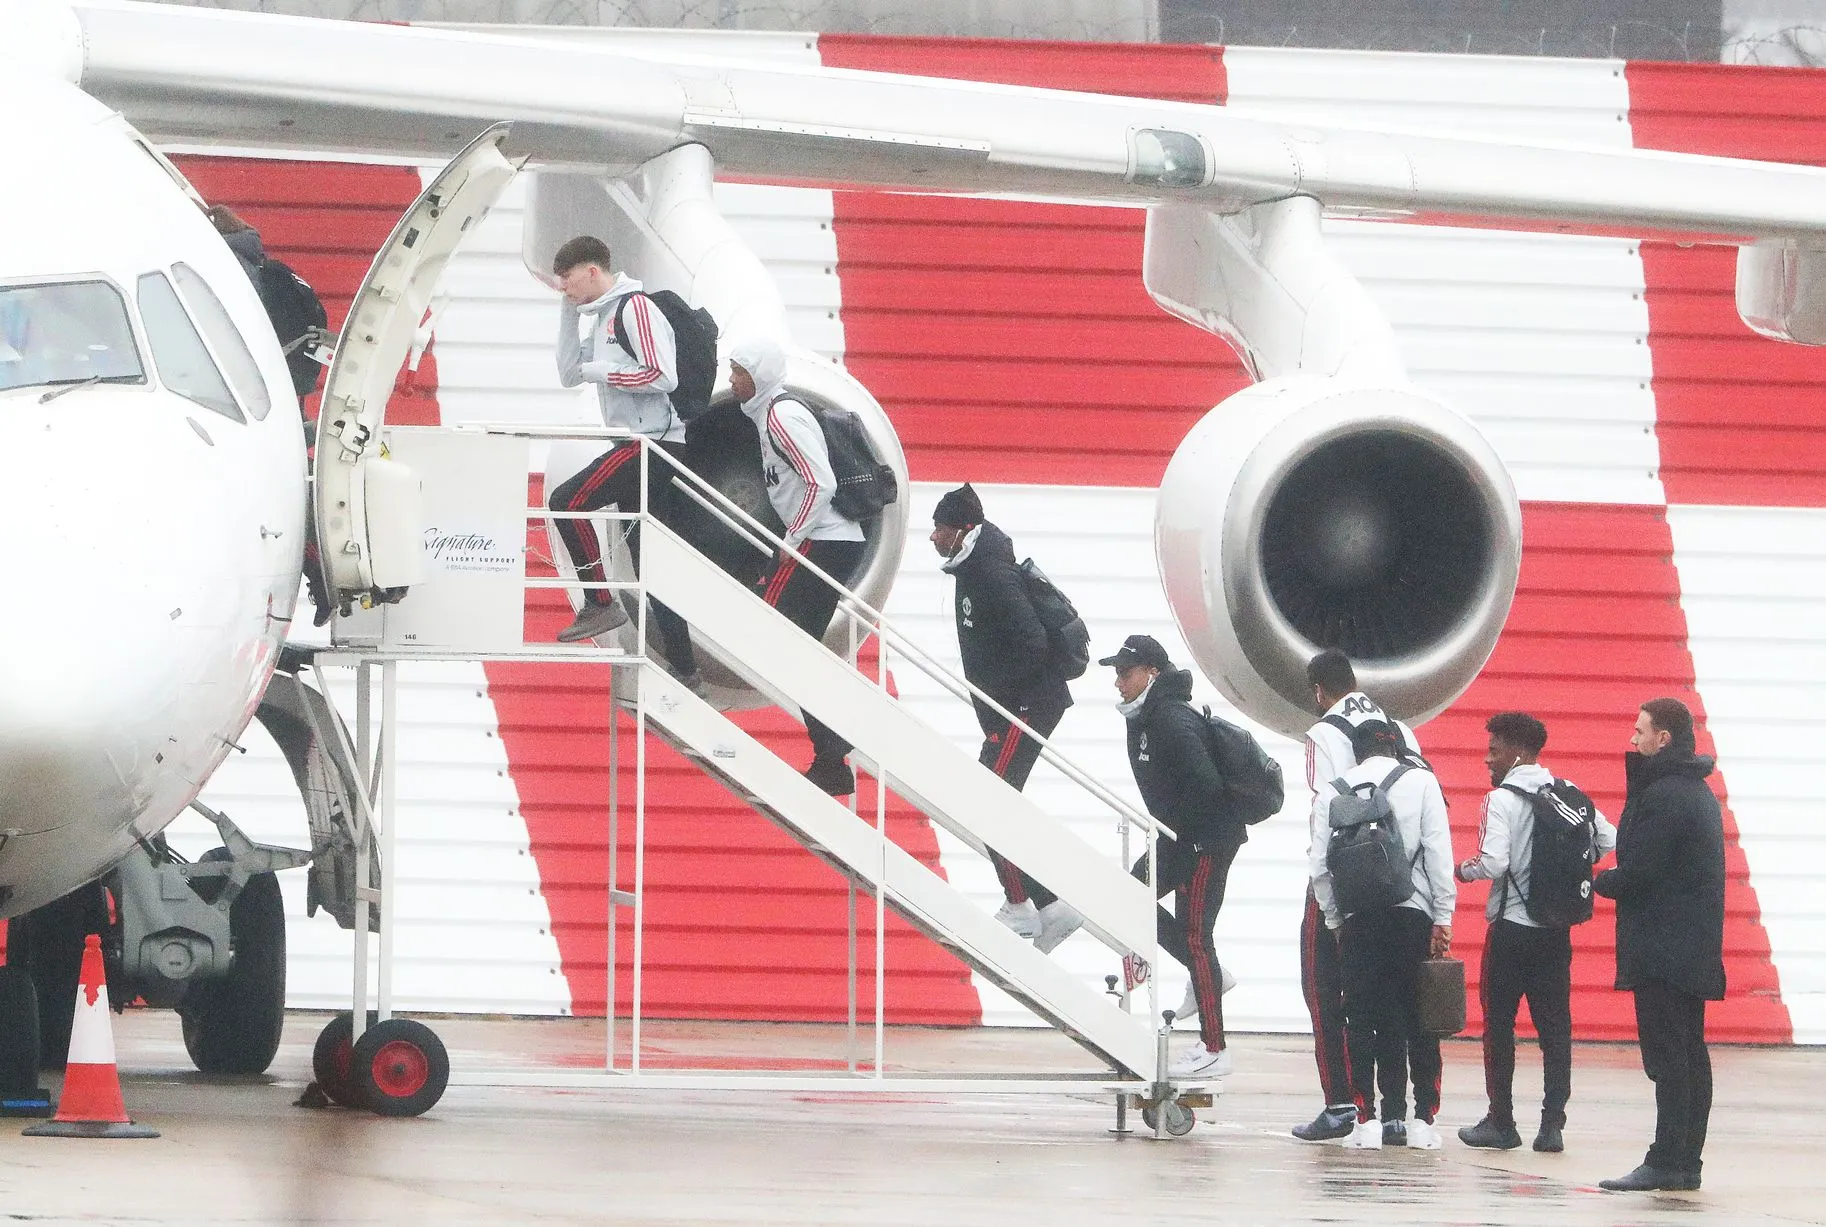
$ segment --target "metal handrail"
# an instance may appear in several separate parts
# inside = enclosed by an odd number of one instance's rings
[[[896,649],[960,700],[978,699],[1036,742],[1046,760],[1128,822],[1144,830],[1176,840],[1178,835],[1149,816],[1139,812],[1051,747],[1050,741],[968,680],[931,657],[923,647],[836,578],[825,572],[707,481],[644,436],[636,436],[646,450],[663,459],[677,471],[671,482],[765,554],[777,549],[791,556],[840,594],[842,613],[874,627],[876,634],[891,638]],[[680,474],[701,488],[702,494],[679,481]],[[740,524],[729,518],[730,511],[744,523]],[[763,547],[754,534],[772,545]]]

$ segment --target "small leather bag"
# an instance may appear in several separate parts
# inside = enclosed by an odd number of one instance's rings
[[[1416,991],[1419,1026],[1424,1033],[1441,1038],[1456,1035],[1466,1027],[1466,987],[1464,965],[1460,960],[1449,958],[1426,959],[1419,966]]]

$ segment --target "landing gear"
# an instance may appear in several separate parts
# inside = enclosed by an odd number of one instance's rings
[[[92,883],[8,922],[8,965],[21,968],[29,975],[37,999],[39,1063],[42,1070],[63,1070],[66,1064],[85,940],[89,933],[104,935],[104,947],[112,935],[105,892],[100,883]],[[110,1001],[119,1000],[110,966]]]
[[[250,1075],[264,1073],[277,1053],[283,1024],[286,980],[286,934],[283,901],[276,874],[269,872],[252,874],[230,905],[229,933],[233,959],[226,976],[200,980],[191,983],[178,1006],[186,1049],[199,1071],[212,1074]],[[208,902],[221,893],[224,878],[194,880],[191,887]],[[231,854],[223,847],[204,854],[203,862],[228,861]]]
[[[415,1021],[397,1018],[378,1023],[372,1010],[361,1040],[352,1042],[352,1014],[346,1011],[333,1018],[320,1034],[313,1051],[313,1070],[317,1084],[333,1102],[346,1107],[366,1108],[382,1116],[417,1116],[437,1104],[448,1085],[449,1063],[446,1047],[431,1029]]]
[[[23,967],[0,966],[0,1117],[50,1116],[52,1109],[45,1091],[39,1087],[40,1051],[38,1006],[35,986]]]

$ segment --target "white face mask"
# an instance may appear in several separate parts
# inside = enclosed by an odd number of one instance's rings
[[[1129,702],[1118,702],[1117,709],[1126,719],[1134,719],[1140,712],[1154,684],[1159,680],[1156,675],[1136,698]]]

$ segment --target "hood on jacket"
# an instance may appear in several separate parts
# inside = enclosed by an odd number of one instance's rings
[[[1712,774],[1715,767],[1715,757],[1678,751],[1671,746],[1652,756],[1644,756],[1633,750],[1625,753],[1626,785],[1626,798],[1632,798],[1660,779],[1676,776],[1684,776],[1702,780]]]
[[[1189,670],[1172,668],[1160,672],[1152,682],[1140,705],[1135,718],[1144,720],[1165,705],[1178,702],[1189,702],[1192,696],[1193,679]]]
[[[1553,782],[1554,776],[1548,769],[1537,763],[1522,763],[1514,767],[1505,776],[1501,784],[1517,786],[1533,793]]]
[[[257,231],[249,229],[222,235],[223,241],[237,257],[245,263],[256,267],[264,263],[267,258],[260,235]]]
[[[984,521],[970,531],[958,553],[941,564],[941,570],[955,575],[969,566],[979,566],[999,560],[1013,565],[1013,543],[1006,533],[990,522]]]
[[[644,288],[641,282],[628,276],[624,273],[617,273],[607,290],[598,298],[575,308],[581,314],[601,315],[613,309],[620,300],[633,293],[641,292]]]
[[[755,386],[755,395],[742,403],[742,411],[763,427],[766,410],[784,390],[787,376],[787,357],[780,345],[770,337],[758,334],[751,334],[736,339],[731,345],[728,357],[751,376]]]

